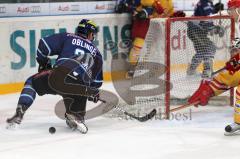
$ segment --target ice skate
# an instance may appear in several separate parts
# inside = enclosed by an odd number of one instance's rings
[[[185,77],[190,78],[196,78],[197,76],[197,78],[201,77],[201,74],[196,71],[197,70],[192,70],[189,68],[186,73],[187,76]]]
[[[88,131],[88,127],[85,125],[84,118],[83,116],[76,113],[76,114],[65,113],[66,124],[69,125],[67,126],[73,130],[79,130],[81,133],[86,134]]]
[[[229,136],[240,135],[240,124],[234,123],[229,125],[228,124],[225,128],[225,132],[224,135],[227,136]]]
[[[16,113],[12,116],[14,117],[9,118],[6,120],[7,124],[7,127],[5,128],[9,129],[16,128],[20,123],[21,125],[21,122],[23,118],[25,111],[24,111],[22,106],[20,105],[19,105],[16,110]]]
[[[200,76],[204,79],[210,79],[212,76],[212,71],[210,70],[203,70],[202,76]]]

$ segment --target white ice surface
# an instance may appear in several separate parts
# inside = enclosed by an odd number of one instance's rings
[[[81,134],[77,132],[73,132],[66,127],[65,122],[54,115],[54,106],[61,98],[57,96],[53,96],[49,95],[41,97],[37,97],[35,102],[26,114],[21,127],[15,130],[9,130],[5,129],[5,121],[7,117],[11,117],[14,113],[19,94],[4,95],[0,96],[0,159],[93,159],[239,159],[240,140],[240,136],[227,137],[223,135],[224,127],[232,121],[233,108],[226,106],[215,107],[211,106],[196,108],[192,108],[191,121],[188,108],[180,112],[189,115],[187,120],[173,120],[169,121],[159,120],[154,120],[143,123],[132,120],[128,121],[117,119],[112,119],[104,117],[100,117],[85,121],[89,128],[89,132],[85,135]],[[48,133],[48,128],[52,126],[56,127],[57,132],[52,135]],[[112,90],[112,87],[106,84],[104,89]]]

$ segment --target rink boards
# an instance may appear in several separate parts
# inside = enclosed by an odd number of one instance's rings
[[[81,19],[86,18],[94,20],[99,25],[99,33],[95,42],[100,51],[103,55],[104,61],[104,79],[109,81],[110,77],[111,63],[112,55],[116,54],[119,52],[128,52],[129,46],[124,45],[125,41],[129,41],[131,18],[126,14],[97,14],[92,15],[82,15],[60,16],[29,17],[13,18],[0,18],[0,40],[1,44],[0,51],[0,73],[3,78],[0,78],[0,94],[15,92],[20,90],[27,77],[37,72],[38,65],[35,59],[39,39],[52,34],[62,32],[74,32],[76,27]]]
[[[63,32],[74,32],[77,25],[82,18],[86,18],[94,20],[99,26],[99,33],[95,43],[103,55],[104,63],[103,69],[104,71],[104,81],[110,81],[113,73],[117,75],[120,78],[125,77],[125,72],[122,70],[126,70],[124,64],[118,63],[114,63],[115,65],[119,65],[116,70],[111,68],[112,58],[115,54],[123,53],[127,56],[128,53],[131,46],[130,38],[131,20],[130,16],[126,14],[97,14],[92,15],[82,15],[60,16],[29,17],[11,18],[0,18],[0,40],[1,44],[0,51],[0,73],[2,77],[0,80],[0,94],[12,93],[13,92],[20,91],[26,78],[37,72],[37,64],[35,59],[39,38],[56,33]],[[178,43],[179,39],[182,39],[186,34],[174,32],[172,38],[173,43],[170,47],[175,51],[179,51],[186,52],[186,49],[181,41]],[[186,69],[188,63],[176,63],[170,67],[174,72]],[[179,58],[177,55],[172,58]],[[221,55],[221,51],[217,50]],[[179,46],[175,44],[179,44]]]

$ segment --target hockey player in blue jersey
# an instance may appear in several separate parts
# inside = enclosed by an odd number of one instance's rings
[[[224,29],[220,26],[218,26],[214,25],[212,21],[204,20],[200,21],[194,20],[196,21],[189,21],[187,25],[188,25],[187,33],[188,37],[193,43],[194,48],[196,52],[194,56],[192,58],[191,62],[188,67],[187,71],[187,75],[192,75],[196,74],[196,70],[202,61],[204,66],[202,74],[202,78],[210,78],[212,73],[213,61],[214,56],[216,51],[216,47],[214,43],[212,42],[208,36],[210,33],[218,34],[220,38],[223,37],[224,33]],[[222,3],[217,3],[214,7],[212,0],[199,0],[194,10],[194,15],[192,16],[210,16],[214,14],[223,9],[222,7]]]
[[[39,96],[47,94],[62,95],[66,110],[65,116],[67,125],[71,128],[81,130],[79,131],[85,134],[88,130],[84,122],[84,117],[86,110],[86,104],[87,100],[95,102],[99,101],[99,93],[98,89],[102,84],[103,77],[102,70],[102,57],[99,51],[92,42],[97,32],[97,25],[91,20],[84,19],[80,21],[75,34],[67,33],[59,33],[40,39],[37,51],[37,55],[36,59],[39,64],[38,73],[28,78],[25,83],[18,101],[16,112],[13,117],[7,119],[7,122],[10,127],[14,125],[20,124],[26,111],[32,104],[36,96],[36,92]],[[66,79],[66,83],[75,84],[79,84],[87,88],[91,88],[94,91],[84,93],[79,95],[66,93],[58,90],[50,85],[49,79],[58,79],[59,77],[54,77],[59,68],[65,63],[70,60],[74,60],[77,59],[79,64],[78,67],[74,68]],[[52,67],[49,57],[54,55],[57,55],[56,64]],[[65,86],[65,82],[60,84],[61,85]],[[84,91],[88,89],[84,89]]]
[[[214,8],[214,6],[212,0],[199,0],[199,1],[196,5],[194,11],[194,16],[208,16],[215,13]]]

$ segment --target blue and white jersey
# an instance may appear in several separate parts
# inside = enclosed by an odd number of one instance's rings
[[[215,12],[214,6],[212,1],[210,0],[200,0],[196,5],[194,11],[194,16],[208,16],[214,14]]]
[[[69,33],[58,33],[60,34],[56,34],[40,39],[37,51],[37,59],[42,61],[47,60],[47,57],[57,55],[56,63],[55,66],[57,66],[64,62],[66,60],[73,59],[77,57],[80,57],[79,66],[73,70],[73,75],[79,79],[84,82],[83,84],[93,87],[99,88],[102,84],[103,78],[102,66],[103,64],[102,55],[92,42],[77,35]],[[88,79],[90,78],[91,80],[86,81],[83,79]],[[88,78],[85,77],[87,76]]]

